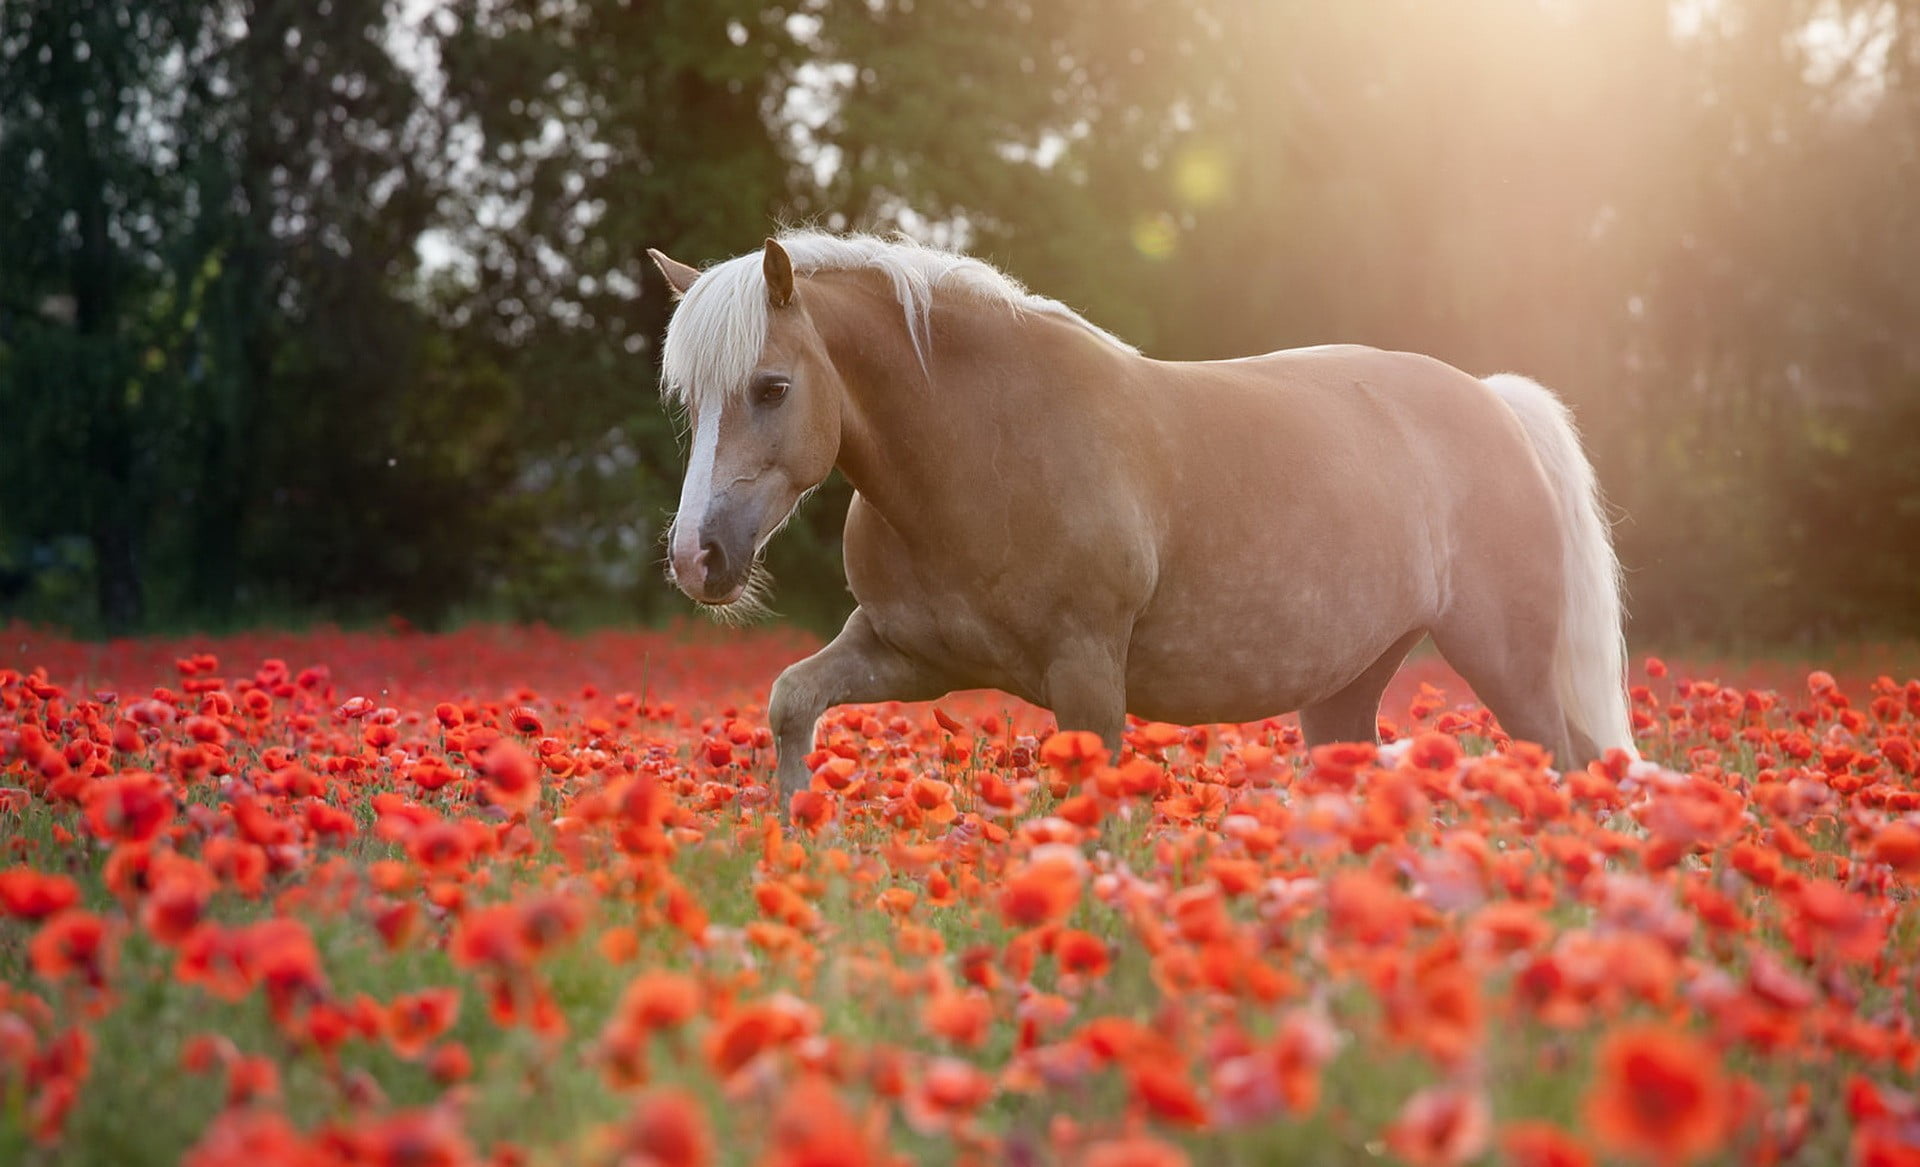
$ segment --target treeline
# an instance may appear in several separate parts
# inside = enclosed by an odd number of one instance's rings
[[[659,579],[657,539],[679,485],[675,425],[654,394],[656,348],[669,308],[644,248],[702,262],[751,248],[775,221],[912,230],[983,254],[1161,357],[1229,356],[1299,344],[1348,340],[1430,352],[1476,372],[1526,371],[1574,404],[1615,505],[1638,637],[1750,642],[1920,632],[1920,0],[1353,0],[795,0],[468,0],[398,7],[379,0],[10,0],[0,7],[0,613],[99,631],[315,618],[655,618],[685,609]],[[783,611],[827,623],[847,606],[836,553],[845,486],[819,497],[774,550]]]

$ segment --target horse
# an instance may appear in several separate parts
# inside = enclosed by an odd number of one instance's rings
[[[703,271],[649,250],[677,300],[663,344],[662,392],[688,415],[691,456],[667,540],[670,579],[690,598],[724,616],[758,603],[763,549],[808,493],[838,467],[855,490],[844,525],[844,575],[857,606],[833,641],[778,676],[766,710],[776,745],[776,806],[805,788],[818,720],[836,704],[932,700],[959,689],[998,689],[1051,711],[1061,729],[1091,731],[1117,759],[1127,716],[1185,724],[1253,721],[1297,710],[1306,742],[1376,741],[1380,698],[1409,652],[1427,636],[1513,738],[1539,743],[1559,766],[1583,767],[1613,749],[1634,753],[1626,694],[1620,572],[1595,475],[1564,404],[1537,382],[1507,373],[1480,379],[1428,356],[1340,344],[1200,363],[1158,361],[983,261],[897,238],[792,230]]]

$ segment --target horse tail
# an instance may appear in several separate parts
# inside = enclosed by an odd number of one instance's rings
[[[1584,454],[1571,413],[1551,391],[1529,378],[1511,373],[1483,378],[1520,421],[1549,480],[1558,505],[1563,557],[1566,565],[1561,627],[1553,660],[1554,686],[1570,727],[1587,737],[1598,751],[1616,748],[1635,754],[1626,694],[1626,648],[1624,636],[1621,568],[1613,550],[1603,498],[1592,466]]]

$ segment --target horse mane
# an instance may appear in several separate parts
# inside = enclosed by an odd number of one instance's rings
[[[1132,354],[1137,349],[1055,300],[1029,292],[1019,281],[983,260],[930,247],[908,238],[795,229],[777,235],[799,276],[828,271],[875,270],[888,275],[915,350],[925,369],[927,325],[935,291],[950,292],[1016,312],[1051,316],[1075,324],[1106,343]],[[710,266],[696,280],[669,322],[663,354],[663,390],[672,400],[719,402],[743,390],[765,343],[769,309],[760,249]]]

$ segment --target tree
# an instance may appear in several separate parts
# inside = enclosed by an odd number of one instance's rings
[[[509,533],[494,535],[489,520],[515,480],[510,426],[496,416],[518,407],[484,359],[437,345],[418,295],[416,244],[443,193],[441,123],[395,52],[395,30],[381,0],[261,0],[133,5],[9,4],[0,32],[0,160],[10,193],[0,234],[9,261],[0,275],[11,311],[0,397],[7,414],[5,530],[35,541],[80,528],[90,535],[103,627],[131,629],[156,591],[171,618],[228,620],[238,601],[435,614],[474,590]],[[421,419],[452,412],[434,394],[459,396],[466,430],[425,428]],[[41,302],[73,304],[67,320],[34,311]]]
[[[103,2],[76,6],[45,0],[23,0],[0,9],[0,169],[9,196],[0,207],[0,251],[6,272],[4,363],[0,365],[0,460],[8,524],[34,536],[66,530],[84,531],[94,553],[99,615],[108,629],[125,630],[140,621],[144,606],[139,559],[152,493],[153,452],[176,383],[153,350],[166,326],[149,313],[150,296],[167,280],[159,261],[168,239],[167,142],[153,133],[152,110],[174,99],[166,82],[168,48],[197,35],[200,15],[192,5]]]

